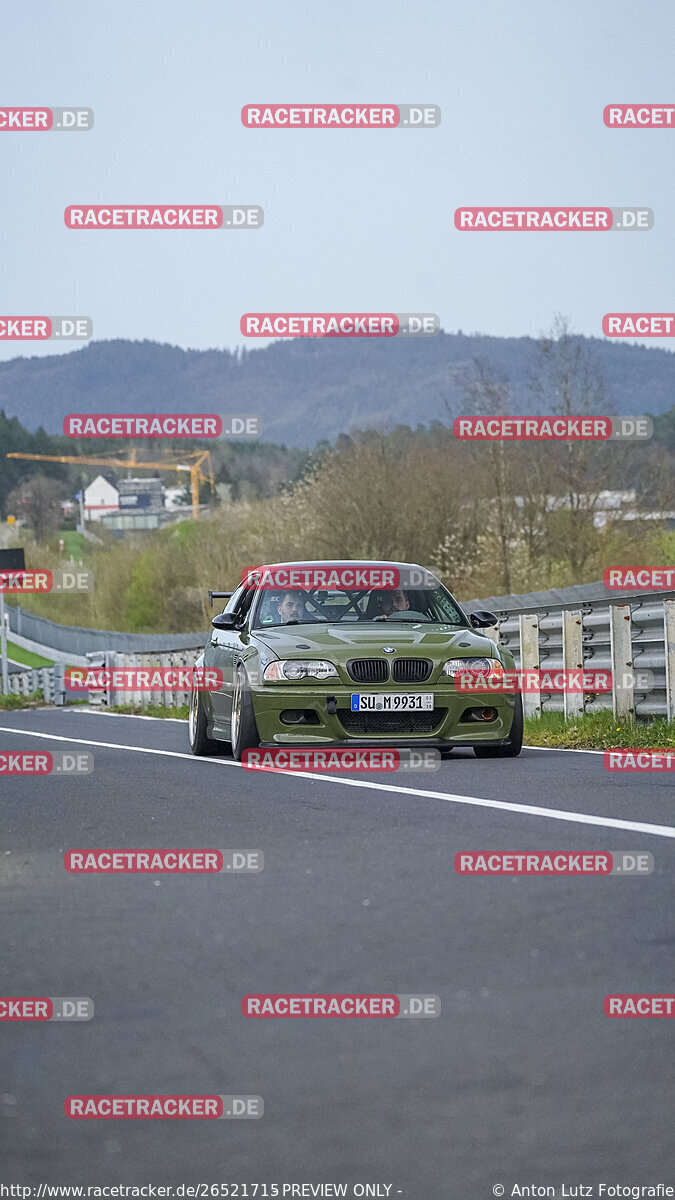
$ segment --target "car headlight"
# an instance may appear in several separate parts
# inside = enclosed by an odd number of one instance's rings
[[[315,660],[295,659],[293,660],[279,660],[268,664],[263,673],[263,681],[268,682],[283,682],[308,679],[315,679],[322,680],[339,677],[337,670],[333,663],[326,660]]]
[[[459,658],[447,660],[442,668],[441,677],[445,676],[453,678],[470,672],[474,673],[489,674],[493,676],[502,676],[505,671],[499,659],[481,657],[473,658]]]

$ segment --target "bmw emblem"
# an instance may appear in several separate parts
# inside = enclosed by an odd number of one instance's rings
[[[382,646],[382,651],[387,654],[391,654],[395,653],[395,649],[394,647],[386,646]]]

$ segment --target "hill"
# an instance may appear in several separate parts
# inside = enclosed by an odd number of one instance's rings
[[[0,364],[0,407],[9,416],[17,416],[26,429],[60,433],[67,412],[224,412],[260,414],[265,440],[306,448],[354,428],[447,421],[449,412],[459,411],[463,402],[463,380],[476,357],[483,357],[511,379],[515,412],[535,411],[527,386],[536,344],[532,338],[505,338],[441,333],[435,337],[405,340],[336,339],[279,341],[261,349],[195,351],[147,341],[96,341],[77,351],[47,357],[17,358]],[[593,339],[579,339],[595,352],[613,407],[620,413],[662,413],[672,406],[675,393],[675,353],[661,349]]]

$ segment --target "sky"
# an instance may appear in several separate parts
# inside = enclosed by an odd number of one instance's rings
[[[189,349],[260,347],[267,342],[243,338],[239,324],[244,312],[435,312],[444,331],[537,337],[562,312],[580,334],[599,336],[604,312],[672,312],[675,251],[674,129],[618,130],[603,126],[603,107],[610,102],[675,103],[672,50],[675,39],[675,7],[670,1],[543,0],[391,0],[387,3],[319,0],[162,0],[117,0],[112,4],[27,0],[5,8],[0,46],[1,105],[92,107],[96,122],[90,133],[0,133],[0,313],[87,316],[94,320],[94,339],[148,339]],[[653,230],[633,233],[461,233],[454,228],[453,213],[461,205],[648,205],[656,216]],[[240,108],[254,103],[437,103],[443,112],[440,127],[420,130],[246,130]],[[266,221],[259,231],[68,230],[63,222],[66,205],[77,204],[262,204]],[[0,359],[72,351],[74,343],[0,342]],[[668,349],[673,339],[634,339]]]

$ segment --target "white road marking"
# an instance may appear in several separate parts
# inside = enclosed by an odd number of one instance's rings
[[[178,752],[161,749],[132,746],[114,743],[102,742],[81,738],[22,730],[12,727],[0,727],[0,732],[24,735],[48,740],[82,744],[142,753],[186,759],[195,762],[212,763],[216,765],[234,766],[239,767],[241,764],[232,760],[221,760],[216,758],[200,757],[184,752]]]
[[[289,771],[273,768],[260,774],[281,774],[347,786],[440,800],[452,803],[518,813],[525,815],[545,817],[549,819],[641,833],[675,839],[675,828],[644,822],[632,821],[609,817],[487,799],[361,780],[354,780],[317,773]],[[0,727],[0,732],[39,738],[46,740],[67,742],[140,753],[185,759],[191,762],[241,768],[241,764],[232,760],[207,757],[197,757],[188,753],[103,742],[80,738],[21,730],[14,727]]]
[[[563,747],[551,746],[529,746],[524,743],[522,749],[535,750],[549,752],[587,754],[603,755],[606,751],[586,748]]]
[[[112,717],[116,718],[149,721],[161,721],[164,723],[179,723],[185,727],[186,722],[186,717],[176,718],[149,716],[144,714],[112,712],[106,709],[99,709],[94,707],[82,706],[78,706],[77,711],[77,715],[94,715],[102,717]]]

